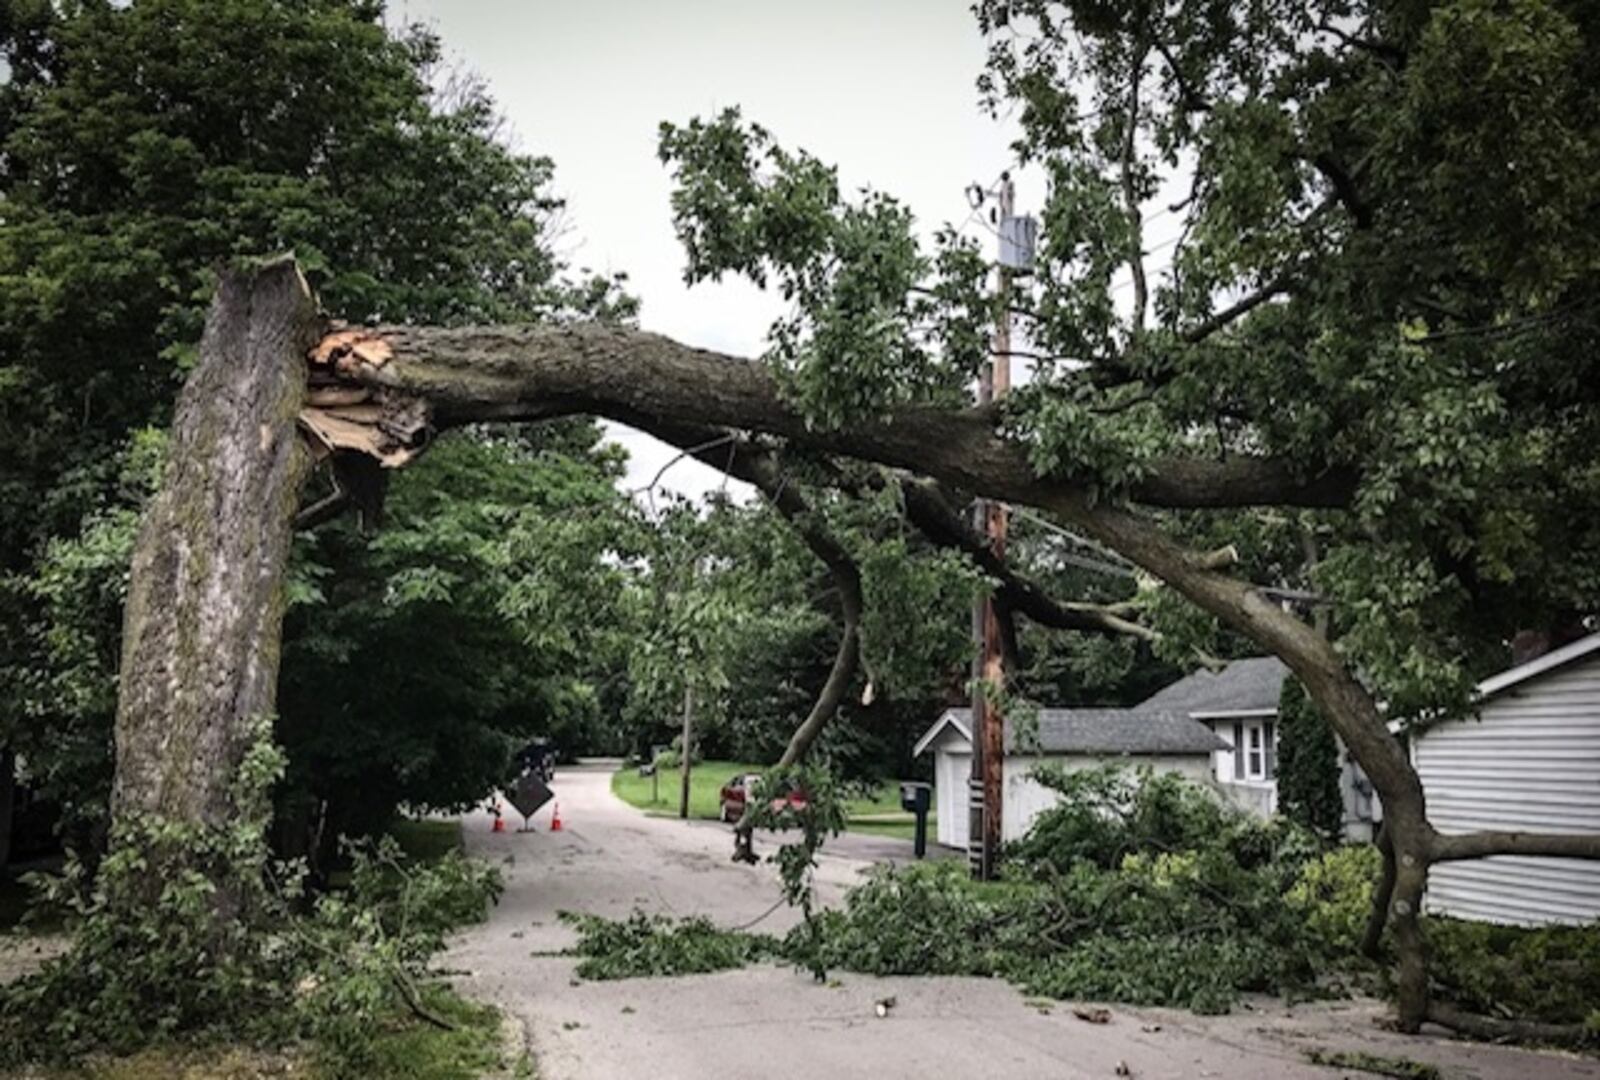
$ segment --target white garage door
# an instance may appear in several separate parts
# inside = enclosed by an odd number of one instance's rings
[[[968,784],[971,772],[971,753],[940,749],[936,756],[937,840],[941,845],[963,849],[967,846],[969,834]]]

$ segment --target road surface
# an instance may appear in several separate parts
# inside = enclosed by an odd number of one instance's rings
[[[637,907],[653,913],[707,916],[720,925],[737,926],[762,917],[780,896],[774,870],[731,863],[728,827],[649,817],[610,795],[610,764],[560,770],[554,784],[565,829],[549,832],[550,806],[535,817],[535,832],[492,833],[488,814],[469,815],[465,821],[469,851],[504,864],[508,890],[486,923],[460,935],[443,961],[465,992],[501,1007],[518,1020],[544,1080],[675,1080],[772,1075],[881,1080],[936,1077],[1097,1078],[1330,1078],[1351,1073],[1307,1064],[1304,1053],[1313,1048],[1356,1050],[1438,1064],[1449,1079],[1516,1080],[1600,1078],[1600,1064],[1591,1059],[1392,1034],[1376,1026],[1384,1008],[1374,1001],[1341,1002],[1289,1008],[1268,1000],[1224,1017],[1201,1017],[1175,1010],[1112,1007],[1109,1024],[1086,1024],[1067,1005],[1039,1008],[1001,980],[932,977],[879,979],[842,974],[832,985],[817,985],[807,974],[769,965],[703,976],[592,982],[575,979],[576,960],[555,954],[575,941],[556,913],[571,909],[621,918]],[[873,861],[909,855],[908,843],[849,835],[830,845],[819,874],[821,899],[834,903]],[[782,904],[756,925],[779,932],[797,920]],[[874,1002],[893,995],[898,1003],[885,1020],[875,1016]]]

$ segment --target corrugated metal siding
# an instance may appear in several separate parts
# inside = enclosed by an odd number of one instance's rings
[[[1430,819],[1443,834],[1487,829],[1516,829],[1555,832],[1600,833],[1600,658],[1578,659],[1489,699],[1480,718],[1447,723],[1428,730],[1413,742],[1413,758],[1425,788]],[[1425,907],[1435,913],[1508,924],[1587,923],[1600,917],[1600,861],[1495,856],[1490,859],[1438,865],[1432,869]]]

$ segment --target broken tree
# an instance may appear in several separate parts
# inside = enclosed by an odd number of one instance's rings
[[[306,352],[318,339],[317,309],[304,280],[291,260],[224,274],[207,320],[198,363],[180,396],[172,430],[170,457],[160,490],[144,514],[134,554],[125,612],[116,733],[113,845],[140,842],[167,825],[206,830],[231,829],[247,809],[235,803],[235,777],[243,757],[274,710],[287,562],[295,512],[313,457],[297,430],[306,392]],[[154,851],[156,869],[184,855]]]
[[[656,335],[614,326],[334,329],[319,340],[310,300],[292,264],[227,276],[212,309],[199,367],[183,392],[167,478],[141,532],[129,605],[118,737],[118,819],[148,814],[212,826],[233,812],[227,791],[254,720],[270,712],[281,618],[283,567],[298,494],[314,454],[364,454],[381,467],[400,464],[441,430],[470,423],[540,420],[577,413],[602,415],[648,429],[707,424],[779,437],[794,445],[900,467],[957,488],[1039,507],[1106,545],[1287,662],[1319,704],[1383,797],[1395,869],[1389,905],[1401,954],[1401,1024],[1412,1031],[1430,1013],[1418,912],[1428,864],[1436,860],[1510,853],[1600,856],[1600,838],[1491,833],[1442,838],[1428,824],[1421,785],[1369,693],[1324,636],[1229,570],[1227,558],[1184,548],[1137,509],[1109,504],[1072,480],[1035,475],[1025,449],[1000,430],[995,416],[978,410],[917,408],[840,430],[818,430],[786,403],[769,371],[761,365],[684,346]],[[1304,478],[1271,459],[1237,456],[1221,461],[1195,457],[1156,461],[1129,493],[1132,500],[1159,507],[1329,506],[1348,498],[1355,478],[1338,472]],[[343,409],[338,426],[305,411],[308,381],[316,408]],[[853,635],[847,627],[840,663],[853,666]]]

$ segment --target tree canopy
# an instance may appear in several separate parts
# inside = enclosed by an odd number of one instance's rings
[[[395,493],[398,529],[355,554],[342,533],[316,539],[297,581],[303,614],[327,606],[299,644],[318,689],[358,655],[412,687],[480,648],[496,678],[438,696],[491,740],[511,704],[542,710],[598,692],[592,680],[513,669],[516,648],[558,667],[580,667],[602,635],[572,630],[576,605],[632,618],[641,648],[622,676],[645,715],[682,689],[727,690],[739,649],[763,638],[819,667],[799,639],[832,644],[833,663],[782,757],[792,765],[862,679],[924,694],[963,644],[959,620],[916,619],[990,586],[1012,621],[1142,639],[1170,664],[1248,646],[1280,654],[1384,798],[1386,875],[1377,903],[1394,917],[1405,1028],[1429,1015],[1417,908],[1430,862],[1499,853],[1595,855],[1591,838],[1498,832],[1442,837],[1428,822],[1421,783],[1386,722],[1466,709],[1473,679],[1504,663],[1504,642],[1524,627],[1569,632],[1600,603],[1596,386],[1600,13],[1560,0],[1218,5],[980,0],[976,18],[991,47],[979,93],[1021,119],[1014,163],[1049,178],[1034,270],[997,297],[977,243],[948,227],[924,245],[908,210],[885,192],[841,193],[833,168],[732,111],[662,125],[659,144],[691,282],[741,274],[789,300],[763,362],[718,355],[618,324],[629,308],[603,282],[571,285],[548,249],[548,163],[504,150],[486,99],[467,82],[442,95],[430,87],[438,47],[426,34],[386,35],[371,4],[148,1],[8,8],[0,244],[0,395],[21,420],[0,436],[7,503],[39,508],[5,533],[11,681],[34,677],[52,649],[89,659],[103,638],[49,634],[48,619],[112,607],[117,589],[51,585],[115,565],[99,531],[118,522],[116,453],[133,430],[165,419],[164,399],[189,363],[215,259],[294,245],[342,327],[309,353],[311,379],[372,407],[378,426],[407,411],[412,452],[453,427],[475,438]],[[581,438],[561,463],[479,425],[547,423],[574,415],[602,415],[652,432],[756,484],[773,510],[663,515],[636,547],[624,517],[599,528],[577,507],[611,503],[607,457]],[[1040,529],[1007,561],[974,536],[958,509],[974,494],[1031,506]],[[989,356],[989,322],[1011,311],[1031,379],[999,404],[976,404],[972,383]],[[410,755],[443,752],[418,701],[388,699]],[[1052,560],[1064,544],[1113,554],[1118,580],[1093,584]],[[1128,668],[1128,646],[1094,644],[1064,666],[1098,678]],[[395,659],[436,623],[456,629],[436,668]],[[45,694],[41,711],[104,708],[104,685],[62,703]],[[773,568],[755,584],[734,563]],[[616,571],[637,558],[631,591]]]

